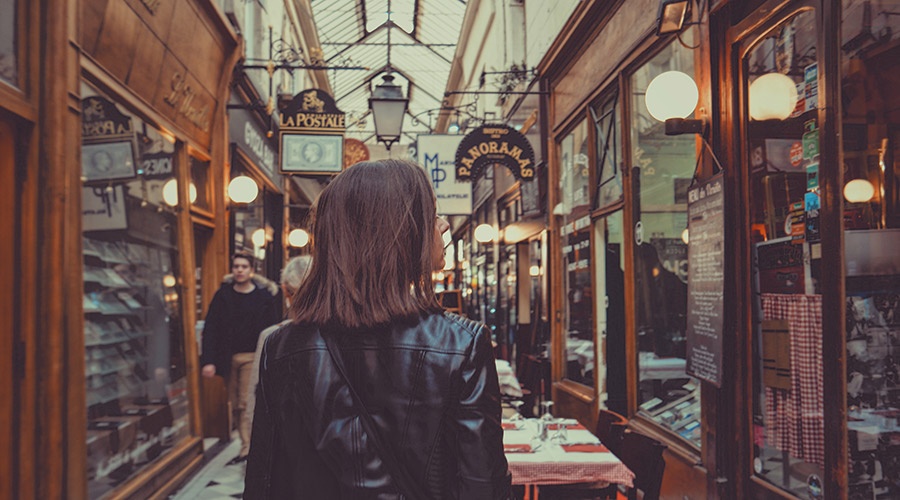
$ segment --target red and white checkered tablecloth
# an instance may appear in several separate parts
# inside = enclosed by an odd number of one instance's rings
[[[522,430],[504,430],[504,445],[531,444],[537,450],[531,453],[507,453],[506,456],[512,476],[512,483],[516,485],[555,485],[581,483],[614,483],[633,487],[634,474],[611,452],[590,453],[574,452],[566,452],[559,443],[548,439],[539,445],[534,439],[536,432],[536,421],[528,420]],[[567,430],[567,443],[601,443],[592,433],[583,428],[578,430],[572,429]],[[555,432],[549,431],[551,435]]]
[[[766,413],[766,438],[769,444],[780,450],[786,450],[795,458],[824,466],[824,426],[822,328],[822,302],[820,295],[761,294],[764,320],[788,320],[790,332],[791,390],[785,390],[765,387]]]

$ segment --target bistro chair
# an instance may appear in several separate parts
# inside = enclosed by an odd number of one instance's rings
[[[612,452],[618,456],[621,441],[628,425],[628,419],[620,414],[610,410],[600,409],[598,415],[596,426],[595,434],[600,441]]]
[[[637,490],[642,491],[644,500],[658,500],[660,492],[665,468],[664,452],[668,447],[664,444],[647,436],[628,429],[623,436],[620,445],[620,451],[616,454],[625,465],[635,474],[634,487],[628,491],[628,499],[637,500]]]

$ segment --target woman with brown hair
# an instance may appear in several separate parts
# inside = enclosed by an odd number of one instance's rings
[[[291,314],[295,321],[271,335],[264,346],[244,498],[406,498],[410,499],[445,498],[483,499],[509,498],[510,480],[503,451],[498,382],[488,330],[482,325],[442,311],[435,297],[430,274],[443,266],[442,234],[450,225],[437,216],[434,193],[423,168],[400,159],[358,163],[337,176],[321,193],[313,210],[313,262],[311,272],[292,301]]]

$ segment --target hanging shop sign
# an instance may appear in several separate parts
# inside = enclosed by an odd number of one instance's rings
[[[338,109],[332,96],[319,89],[307,89],[294,96],[280,116],[279,153],[281,172],[287,174],[303,173],[308,174],[337,174],[342,170],[344,158],[343,135],[345,131],[345,114]]]
[[[88,96],[82,102],[82,175],[84,182],[121,180],[135,177],[135,137],[132,118],[121,113],[113,102],[99,96]]]
[[[688,283],[687,330],[687,372],[720,388],[722,380],[722,342],[724,307],[724,177],[719,174],[688,191],[688,267],[690,271]]]
[[[363,142],[352,138],[344,139],[344,147],[343,152],[344,156],[343,165],[346,168],[356,163],[370,160],[370,153],[368,147]]]
[[[444,215],[470,215],[472,211],[472,183],[459,180],[455,161],[458,149],[463,139],[462,135],[427,135],[423,134],[417,136],[417,163],[424,168],[433,185],[437,200],[438,213]]]
[[[460,143],[455,155],[456,169],[456,176],[458,180],[478,179],[488,165],[501,164],[507,167],[516,178],[521,181],[529,181],[533,179],[535,174],[535,159],[533,149],[525,136],[510,126],[504,125],[483,125],[465,136]]]
[[[229,112],[229,139],[247,155],[251,160],[271,177],[277,173],[275,161],[275,150],[267,136],[267,132],[262,129],[248,110],[232,108]],[[234,100],[233,103],[240,104]]]

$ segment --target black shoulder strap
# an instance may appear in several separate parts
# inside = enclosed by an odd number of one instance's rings
[[[384,439],[372,418],[346,374],[341,353],[330,333],[320,329],[321,334],[325,342],[333,362],[348,388],[359,413],[359,416],[367,434],[371,438],[402,495],[411,500],[425,500],[430,497],[422,491],[422,487],[413,479],[399,461],[393,451]]]

